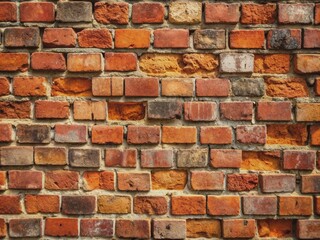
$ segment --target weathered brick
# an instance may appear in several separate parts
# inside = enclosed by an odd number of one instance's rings
[[[77,215],[93,214],[95,212],[96,204],[96,200],[95,196],[62,196],[62,199],[61,210],[63,214],[72,215],[76,214]]]
[[[192,79],[162,79],[161,84],[162,84],[162,88],[161,92],[162,96],[181,96],[179,97],[185,96],[185,97],[189,96],[193,96],[194,82]]]
[[[6,223],[4,219],[0,219],[0,236],[1,238],[5,238],[7,235],[7,228]],[[1,3],[0,5],[1,7]]]
[[[185,102],[184,105],[184,119],[188,121],[212,121],[216,120],[217,115],[216,112],[217,104],[214,102]]]
[[[17,7],[16,3],[12,2],[1,2],[0,5],[1,10],[0,13],[0,22],[16,22],[17,20]]]
[[[0,214],[21,214],[22,212],[22,210],[20,200],[20,195],[0,195]]]
[[[66,62],[64,57],[62,53],[42,52],[33,52],[31,56],[31,66],[33,70],[52,71],[65,71],[66,69]]]
[[[163,171],[158,171],[152,172],[152,189],[155,190],[159,190],[163,189],[170,190],[183,190],[187,184],[187,180],[188,176],[186,171],[178,170],[161,170]]]
[[[66,101],[46,101],[38,100],[36,101],[35,102],[35,117],[38,119],[64,119],[69,118],[69,103]]]
[[[105,238],[109,237],[113,237],[114,232],[113,227],[114,222],[113,220],[105,219],[81,219],[80,226],[80,236],[85,237],[91,237],[89,238],[100,237]]]
[[[24,77],[20,76],[18,77],[14,77],[13,80],[13,94],[17,96],[26,97],[42,97],[47,95],[46,91],[47,79],[44,77]]]
[[[145,118],[145,109],[146,107],[144,102],[108,102],[108,119],[111,120],[141,120]]]
[[[232,91],[235,96],[247,96],[252,97],[259,96],[263,96],[265,91],[264,82],[262,78],[243,78],[239,79],[234,79],[232,82]]]
[[[256,188],[258,185],[258,176],[255,174],[228,174],[227,177],[227,187],[229,191],[249,191]]]
[[[7,188],[7,172],[5,171],[0,171],[0,191],[8,189]]]
[[[302,193],[319,193],[320,191],[320,175],[318,174],[314,175],[302,175],[301,177],[302,181],[301,188]]]
[[[156,78],[125,78],[125,96],[130,97],[157,97],[159,94],[159,80]]]
[[[76,2],[58,2],[57,5],[57,11],[56,20],[62,22],[91,22],[92,20],[92,3],[90,2],[74,1]]]
[[[114,191],[115,189],[114,184],[115,186],[115,179],[114,172],[112,171],[92,171],[88,172],[88,171],[83,173],[83,189],[86,191],[90,191],[98,189],[108,190],[110,191]]]
[[[135,53],[119,53],[113,52],[115,53],[105,53],[105,71],[116,71],[123,72],[132,71],[136,71],[137,69],[137,57]]]
[[[261,175],[260,176],[260,185],[261,191],[265,193],[286,192],[292,192],[295,190],[296,184],[296,178],[294,174],[263,174]]]
[[[123,140],[123,127],[121,126],[110,126],[96,125],[92,127],[92,138],[91,136],[92,143],[97,144],[122,144]]]
[[[33,165],[33,147],[11,146],[7,147],[1,147],[0,150],[0,165],[5,166],[24,166]]]
[[[268,38],[268,43],[267,45],[269,49],[283,49],[287,50],[300,49],[301,47],[301,30],[299,29],[278,29],[274,30],[270,30],[268,33],[267,40]]]
[[[219,220],[211,219],[187,219],[187,233],[186,233],[188,238],[212,238],[212,237],[216,238],[220,238],[222,233],[221,232],[221,224]]]
[[[200,143],[203,144],[215,144],[220,145],[231,144],[232,142],[233,137],[232,135],[232,131],[231,127],[227,126],[216,126],[214,127],[200,127]]]
[[[130,144],[158,144],[160,141],[160,126],[141,126],[129,125],[127,128],[127,143]]]
[[[269,237],[278,238],[293,237],[293,221],[288,219],[260,219],[262,220],[257,220],[257,224],[258,232],[260,237]]]
[[[78,219],[76,218],[46,218],[45,223],[45,228],[44,233],[46,236],[59,237],[77,237],[79,234],[78,223]]]
[[[320,121],[320,103],[297,103],[296,106],[296,118],[298,122],[303,122],[301,121],[310,122],[316,122]]]
[[[101,157],[100,153],[100,149],[96,149],[70,148],[68,152],[68,154],[69,164],[73,167],[86,167],[99,168],[100,166],[100,161]]]
[[[13,189],[38,190],[42,189],[42,172],[38,171],[26,170],[11,170],[9,171],[8,180],[8,185],[9,189]]]
[[[268,73],[277,74],[275,73],[281,74],[288,73],[290,68],[290,55],[286,54],[267,54],[265,55],[255,55],[254,60],[254,72],[257,73]]]
[[[6,71],[10,72],[19,71],[24,72],[28,70],[29,66],[29,54],[27,53],[2,53],[4,52],[0,53],[0,71]]]
[[[2,123],[4,124],[0,124],[0,142],[11,142],[13,137],[13,129],[11,124],[6,124]]]
[[[75,171],[60,170],[56,170],[54,171],[50,171],[46,172],[45,177],[45,189],[52,190],[57,190],[61,191],[66,190],[75,190],[79,189],[79,173]]]
[[[73,108],[74,112],[73,116],[75,120],[105,120],[106,118],[106,102],[102,101],[75,101],[73,104]]]
[[[280,196],[279,199],[279,215],[282,216],[293,216],[291,215],[297,216],[301,215],[302,216],[308,216],[312,215],[312,205],[313,205],[311,196]]]
[[[241,143],[256,144],[265,144],[266,142],[266,127],[262,125],[263,126],[259,125],[254,126],[250,125],[246,125],[242,126],[237,126],[236,131],[236,135],[237,141]]]
[[[103,29],[85,29],[77,33],[79,47],[88,48],[112,48],[112,36],[109,30],[105,29],[101,28]]]
[[[94,17],[99,23],[108,24],[112,23],[113,24],[128,24],[129,20],[129,4],[125,2],[96,2],[94,6]]]
[[[54,22],[55,20],[55,7],[54,3],[48,2],[24,2],[20,4],[20,21],[23,22]]]
[[[154,150],[144,149],[146,150],[141,150],[141,167],[144,168],[171,168],[173,165],[173,151],[164,149]]]
[[[240,168],[242,159],[242,152],[241,150],[227,149],[211,149],[210,152],[210,164],[215,168]]]
[[[171,239],[185,239],[186,237],[186,220],[180,219],[182,220],[174,219],[176,220],[158,219],[154,219],[153,222],[153,235],[155,239],[164,239],[162,238]]]
[[[302,124],[269,124],[271,125],[267,125],[267,144],[292,145],[298,145],[302,146],[307,144],[308,134],[306,125]]]
[[[116,29],[115,32],[115,40],[114,44],[115,48],[135,48],[140,49],[149,48],[150,44],[150,30],[146,29]]]
[[[207,200],[207,204],[208,214],[211,215],[236,216],[239,215],[240,211],[240,197],[238,196],[219,196],[209,195]]]
[[[174,24],[196,24],[201,22],[202,14],[202,4],[198,2],[193,1],[187,2],[179,1],[175,1],[177,2],[171,2],[169,5],[169,22],[170,22]]]
[[[253,54],[245,53],[221,53],[220,56],[220,71],[224,73],[249,73],[253,72],[254,68],[254,56]]]
[[[54,78],[53,80],[51,94],[53,96],[61,96],[82,97],[88,97],[92,95],[92,84],[90,79],[86,78],[79,77],[75,78],[65,78],[61,77],[63,78]]]
[[[256,229],[255,220],[253,219],[224,219],[223,222],[223,236],[226,238],[237,238],[235,239],[242,238],[253,238],[255,235]]]
[[[139,214],[158,215],[162,215],[167,213],[168,209],[168,205],[166,197],[162,196],[135,196],[134,201],[134,213]]]
[[[264,32],[263,30],[233,30],[229,32],[229,34],[230,48],[249,49],[263,49],[265,45],[265,41]]]
[[[314,146],[319,146],[320,144],[320,126],[318,125],[314,125],[310,127],[310,130],[311,140],[310,144]]]
[[[32,47],[38,47],[40,43],[40,33],[38,28],[31,28],[25,27],[27,28],[6,28],[4,32],[4,46],[7,47],[19,47],[23,48]]]
[[[320,54],[296,54],[294,60],[295,72],[304,74],[309,73],[316,73],[320,72],[320,66],[319,64]]]
[[[50,126],[46,125],[32,125],[22,124],[18,124],[17,127],[16,133],[17,141],[20,143],[50,143],[51,139],[50,134]]]
[[[10,83],[8,78],[4,77],[0,77],[0,96],[5,96],[10,94]],[[1,6],[1,2],[0,4]]]
[[[227,79],[218,78],[214,78],[212,79],[197,79],[196,82],[196,95],[199,97],[225,97],[229,96],[230,88],[230,81]]]
[[[62,143],[86,143],[87,141],[87,129],[86,125],[74,125],[60,124],[56,124],[55,127],[55,136],[54,140],[57,142]]]
[[[105,165],[108,167],[123,167],[132,168],[136,167],[137,157],[137,150],[133,149],[126,149],[122,150],[118,149],[106,149],[105,154]]]
[[[291,113],[292,104],[289,102],[284,101],[282,102],[258,102],[256,119],[260,121],[291,121],[292,118]]]
[[[307,24],[312,23],[314,16],[314,4],[310,3],[298,3],[296,4],[278,4],[279,11],[278,16],[278,22],[281,24]],[[296,10],[299,9],[299,11]]]
[[[119,172],[117,173],[118,185],[118,189],[121,191],[142,191],[140,192],[149,191],[150,189],[150,173],[144,172],[139,172],[141,173],[135,172],[136,173],[128,172]]]
[[[9,236],[15,238],[24,238],[37,237],[41,237],[42,235],[42,222],[40,218],[29,218],[27,219],[10,219],[9,222]]]
[[[315,24],[320,24],[320,4],[316,4],[315,7],[315,19],[314,20]]]
[[[189,30],[183,29],[173,29],[165,28],[163,29],[158,29],[154,30],[153,34],[154,36],[154,43],[153,43],[155,48],[188,48],[189,46]]]
[[[243,198],[242,196],[243,208],[243,213],[246,215],[276,215],[277,213],[277,197],[275,196],[244,196]]]
[[[162,129],[162,143],[188,144],[192,144],[196,143],[197,137],[197,129],[194,127],[187,127],[180,126],[182,127],[176,126],[163,126]]]
[[[239,22],[240,14],[239,7],[240,9],[240,4],[236,3],[232,4],[224,3],[205,3],[205,22],[208,23],[220,23],[235,24]]]
[[[243,159],[242,157],[241,169],[267,171],[280,170],[280,151],[276,150],[272,150],[274,151],[243,151],[242,153]]]
[[[293,169],[302,170],[312,170],[315,168],[316,152],[312,150],[285,150],[283,156],[283,168],[287,170],[295,170]]]
[[[224,102],[220,103],[220,118],[222,119],[234,121],[250,121],[252,120],[253,112],[253,102],[248,102],[244,101],[242,102]]]
[[[206,212],[206,200],[205,196],[199,195],[190,195],[186,196],[172,196],[171,199],[171,214],[174,215],[204,215]]]
[[[225,49],[226,45],[225,34],[225,30],[205,29],[196,29],[193,36],[193,40],[194,48],[197,49]]]
[[[203,167],[207,166],[208,156],[208,150],[204,148],[201,148],[197,149],[182,149],[178,150],[177,155],[177,166],[185,168],[186,167]]]
[[[315,206],[315,214],[320,215],[320,197],[316,196],[315,199],[315,204],[314,202]]]
[[[141,239],[146,239],[151,238],[151,227],[150,220],[139,219],[139,220],[118,219],[115,226],[116,236],[120,238],[127,238],[136,239],[134,238]]]
[[[112,214],[124,214],[131,213],[131,197],[129,196],[109,195],[103,195],[98,197],[97,206],[98,204],[98,211],[99,213]]]
[[[309,92],[307,84],[305,79],[301,78],[284,78],[270,77],[265,79],[266,87],[266,93],[268,96],[275,97],[283,97],[290,98],[303,97],[307,97],[309,96]]]
[[[165,8],[163,4],[159,3],[156,3],[146,2],[144,3],[134,3],[132,6],[132,22],[135,24],[150,23],[154,24],[155,23],[163,23],[164,19],[165,12]]]
[[[43,45],[45,47],[56,48],[68,48],[75,47],[76,45],[76,38],[77,36],[75,32],[72,28],[45,28],[44,31],[42,39]]]
[[[179,101],[148,101],[147,110],[148,119],[176,119],[174,118],[180,119],[182,114],[182,103]]]
[[[242,3],[241,6],[241,23],[244,24],[272,24],[276,21],[277,11],[276,13],[277,6],[276,4],[270,3],[263,4],[249,3]]]
[[[320,96],[320,78],[316,78],[315,84],[314,87],[315,95]]]
[[[102,55],[99,53],[69,53],[67,59],[67,70],[70,72],[99,72],[103,70]]]
[[[201,191],[224,190],[224,173],[222,172],[201,171],[191,171],[190,180],[190,184],[192,189],[197,191]]]
[[[26,195],[24,200],[26,212],[29,214],[44,213],[56,213],[60,212],[60,199],[58,195],[33,195],[27,194],[29,195]]]
[[[297,236],[301,239],[314,239],[319,237],[320,231],[320,221],[317,219],[313,219],[315,220],[298,220],[297,223]]]

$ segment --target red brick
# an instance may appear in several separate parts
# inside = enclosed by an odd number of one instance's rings
[[[13,91],[14,95],[18,96],[27,97],[37,97],[46,96],[46,89],[47,79],[44,77],[23,77],[19,76],[21,77],[14,77],[13,80]]]
[[[275,97],[298,98],[296,97],[307,97],[309,96],[309,92],[307,84],[305,79],[301,78],[283,78],[271,77],[266,79],[265,78],[266,88],[266,93],[268,96]]]
[[[16,22],[17,20],[17,7],[15,2],[1,2],[0,5],[0,22]]]
[[[249,191],[256,188],[258,185],[258,176],[255,174],[228,174],[227,179],[227,187],[229,191]]]
[[[320,4],[316,4],[315,7],[315,18],[314,21],[315,19],[315,24],[320,24]]]
[[[27,218],[23,219],[10,219],[9,222],[9,233],[10,237],[17,238],[24,238],[37,237],[41,237],[42,235],[42,220],[39,218]]]
[[[188,176],[186,171],[178,170],[160,170],[162,171],[158,171],[152,172],[152,189],[155,190],[159,190],[163,189],[170,190],[183,190],[185,187],[187,183],[187,178]]]
[[[212,79],[197,79],[196,82],[196,95],[199,97],[225,97],[229,96],[230,88],[230,82],[228,79],[214,78]]]
[[[75,101],[73,104],[74,115],[73,115],[75,120],[105,120],[106,118],[106,102],[104,101]]]
[[[134,172],[136,173],[130,172],[119,172],[117,173],[118,185],[118,189],[121,191],[139,191],[143,192],[151,190],[150,189],[150,173],[146,173],[140,172],[142,173]]]
[[[123,140],[123,127],[121,126],[108,126],[96,125],[92,127],[92,143],[97,144],[122,144]]]
[[[83,177],[82,175],[83,181],[83,189],[87,191],[93,191],[91,190],[101,189],[105,190],[114,191],[115,189],[114,185],[115,181],[114,171],[102,171],[100,172],[84,172]]]
[[[293,237],[293,221],[289,219],[290,220],[282,219],[260,219],[262,220],[257,220],[258,232],[260,237],[269,237],[278,238]]]
[[[121,72],[132,71],[136,71],[137,69],[137,57],[135,53],[110,53],[106,52],[105,55],[105,71],[117,71]]]
[[[304,28],[304,41],[303,39],[304,44],[303,47],[306,48],[319,48],[320,46],[319,40],[318,40],[320,37],[320,30],[318,29],[310,29],[306,28],[305,30]]]
[[[264,55],[255,55],[254,64],[254,72],[257,73],[270,73],[274,74],[279,73],[279,74],[284,73],[288,73],[290,68],[290,55],[288,54],[268,54]]]
[[[9,173],[8,181],[8,185],[9,189],[13,189],[38,190],[42,189],[42,172],[38,171],[24,170],[10,170]]]
[[[218,126],[214,127],[201,127],[200,130],[200,140],[201,144],[219,144],[217,145],[231,144],[232,142],[232,130],[230,127],[224,126]]]
[[[237,126],[236,131],[236,137],[238,142],[246,144],[265,144],[266,142],[266,126],[260,125],[240,125],[242,126]]]
[[[62,196],[62,199],[61,210],[63,214],[70,215],[74,214],[79,215],[84,215],[91,214],[95,213],[96,205],[96,200],[95,196]]]
[[[4,32],[4,46],[10,48],[38,48],[40,43],[40,33],[38,28],[28,27],[17,27],[13,28],[6,28]]]
[[[315,168],[316,152],[317,151],[307,150],[285,150],[283,156],[283,168],[287,170],[296,170],[294,169],[301,170],[312,170]]]
[[[236,216],[239,215],[240,211],[240,197],[238,196],[219,196],[209,195],[208,197],[207,204],[208,214],[211,215]]]
[[[253,102],[249,102],[243,101],[245,102],[224,102],[220,103],[220,115],[221,119],[229,120],[234,121],[250,121],[252,120],[253,112]]]
[[[116,236],[120,238],[141,239],[147,239],[151,238],[151,229],[150,220],[139,219],[139,220],[118,219],[115,226]]]
[[[318,96],[320,96],[320,78],[316,78],[316,81],[314,87],[315,94]]]
[[[53,81],[51,95],[54,96],[61,96],[80,97],[87,97],[92,96],[92,84],[91,80],[87,78],[78,77],[76,78],[54,78]]]
[[[165,28],[167,29],[160,29],[154,30],[153,35],[154,33],[154,47],[157,48],[188,48],[189,46],[189,30],[183,29],[169,29]]]
[[[292,192],[295,190],[296,184],[296,178],[294,174],[263,174],[261,175],[260,176],[260,187],[262,192],[265,193],[288,192]]]
[[[172,96],[183,97],[193,96],[194,83],[193,79],[162,79],[161,81],[162,87],[161,92],[162,96]]]
[[[129,20],[129,4],[125,2],[96,2],[94,6],[94,17],[99,23],[108,24],[112,23],[113,24],[128,24]]]
[[[316,122],[320,121],[320,103],[297,103],[296,106],[296,118],[298,122],[303,122],[301,121],[310,122]]]
[[[29,66],[29,54],[27,53],[2,53],[4,52],[0,53],[0,71],[9,71],[7,72],[19,71],[24,72],[28,70]]]
[[[68,54],[67,63],[68,67],[67,68],[69,72],[98,72],[103,71],[103,68],[102,57],[101,53],[70,53]]]
[[[320,196],[318,197],[317,195],[315,198],[315,204],[314,202],[315,206],[315,214],[320,215]]]
[[[144,3],[134,3],[132,6],[132,21],[134,24],[151,23],[163,23],[164,19],[165,12],[165,8],[163,4],[159,3],[154,3],[146,2]]]
[[[10,94],[10,83],[8,79],[9,78],[4,77],[0,77],[0,96],[5,96]],[[0,4],[1,6],[1,2]]]
[[[66,69],[66,62],[64,57],[62,53],[58,53],[40,52],[36,52],[31,54],[31,66],[33,70],[40,70],[59,71],[65,71]]]
[[[201,171],[200,171],[191,171],[190,180],[190,185],[192,189],[198,191],[202,191],[206,190],[207,191],[220,190],[224,190],[224,173],[222,172]]]
[[[125,96],[130,97],[155,97],[159,96],[159,80],[156,78],[125,78]]]
[[[141,167],[144,168],[171,168],[173,165],[173,152],[172,150],[158,149],[154,150],[144,149],[146,150],[141,150]]]
[[[316,175],[302,175],[301,178],[302,179],[301,190],[302,193],[320,193],[320,175],[318,174],[314,174]]]
[[[190,121],[212,121],[216,120],[216,110],[217,106],[215,102],[185,102],[184,105],[184,116],[185,120]]]
[[[242,151],[240,150],[226,149],[211,149],[210,152],[210,164],[215,168],[240,168],[242,159]]]
[[[54,22],[55,20],[55,7],[54,3],[48,2],[24,2],[20,4],[20,21],[23,22]]]
[[[0,238],[5,238],[7,235],[7,228],[6,223],[4,219],[0,219]],[[1,3],[0,5],[1,7]]]
[[[13,133],[12,125],[10,124],[6,124],[2,123],[4,124],[0,124],[0,142],[10,142],[12,141]]]
[[[320,144],[320,125],[314,125],[310,126],[311,143],[310,144],[314,146],[319,146]],[[1,129],[0,131],[1,133]]]
[[[149,48],[150,44],[150,30],[146,29],[116,29],[115,32],[115,48]]]
[[[221,238],[221,223],[219,220],[213,219],[199,219],[201,218],[195,219],[190,219],[187,219],[187,237],[190,238]]]
[[[75,32],[72,28],[45,28],[44,31],[42,39],[43,45],[44,47],[57,48],[71,48],[76,46],[76,38],[77,36]]]
[[[47,101],[37,100],[35,103],[35,117],[38,119],[64,119],[69,118],[69,103],[65,101],[66,102],[58,101]]]
[[[313,206],[312,197],[310,196],[280,196],[279,199],[279,215],[282,216],[308,216],[312,215],[312,204]]]
[[[243,209],[243,213],[246,215],[276,215],[277,213],[277,197],[275,196],[244,196],[243,198],[242,196]]]
[[[304,3],[306,4],[300,3],[296,3],[298,4],[279,4],[278,7],[279,8],[278,13],[278,22],[281,24],[308,24],[312,23],[314,14],[313,15],[314,8],[314,4],[310,3]],[[296,10],[299,9],[299,11]]]
[[[0,214],[18,214],[22,213],[22,210],[20,202],[20,196],[18,195],[0,195]]]
[[[223,236],[226,238],[237,238],[235,239],[242,238],[253,238],[255,235],[256,229],[255,220],[253,219],[227,219],[223,220]]]
[[[284,102],[258,102],[257,111],[257,120],[264,121],[291,121],[292,119],[291,114],[291,110],[292,106],[291,102],[287,102],[283,101]]]
[[[130,144],[158,144],[160,141],[160,127],[158,126],[139,126],[129,125],[127,128],[127,143]]]
[[[113,237],[114,232],[113,229],[113,225],[114,221],[113,220],[105,219],[81,219],[80,226],[80,236],[93,238],[94,237],[103,237],[101,238]]]
[[[263,49],[265,44],[264,30],[233,30],[229,33],[230,43],[230,48],[238,48],[243,49],[241,48],[248,49],[246,48],[257,49]]]
[[[189,127],[167,126],[163,126],[162,129],[162,143],[168,143],[187,144],[192,144],[196,143],[197,139],[197,129],[194,127]]]
[[[297,236],[301,239],[315,239],[319,237],[320,233],[320,220],[318,219],[315,219],[311,220],[298,220],[297,223]]]
[[[75,190],[79,189],[79,173],[74,171],[58,170],[54,171],[50,171],[46,172],[45,177],[45,189],[50,190],[60,190],[58,191],[67,190]]]
[[[182,219],[174,219],[170,220],[166,219],[154,219],[153,222],[153,235],[155,239],[185,239],[186,237],[186,220]]]
[[[106,149],[105,154],[105,165],[108,167],[123,167],[132,168],[136,167],[137,157],[137,151],[134,149],[126,149],[122,150],[118,149]]]
[[[174,215],[201,215],[206,214],[206,197],[201,195],[189,195],[187,196],[172,196],[171,199],[171,214]]]
[[[272,24],[276,21],[277,11],[276,13],[277,6],[276,4],[270,3],[264,4],[246,3],[242,3],[241,6],[241,23],[244,24]]]
[[[59,237],[77,237],[79,234],[78,223],[78,219],[74,218],[47,218],[45,221],[45,229],[44,233],[46,236]]]
[[[105,29],[101,28],[103,29],[85,29],[77,33],[79,47],[86,48],[112,48],[112,36],[109,30]]]
[[[72,125],[60,124],[56,124],[55,127],[55,141],[61,143],[86,143],[87,141],[87,127],[84,125]]]
[[[8,189],[7,188],[7,175],[6,177],[7,172],[5,171],[0,171],[0,191]]]
[[[60,199],[58,195],[31,195],[29,194],[25,196],[25,200],[24,200],[26,212],[29,214],[44,213],[59,213],[60,211]]]
[[[206,3],[205,6],[205,22],[208,23],[226,23],[235,24],[239,22],[240,15],[240,11],[239,10],[240,4],[236,3],[235,4],[219,3]]]
[[[166,197],[162,196],[135,196],[134,198],[134,202],[133,207],[134,205],[134,210],[133,210],[135,214],[139,214],[158,215],[162,215],[167,213],[168,209],[168,205]]]

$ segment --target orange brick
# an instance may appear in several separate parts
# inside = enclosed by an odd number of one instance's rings
[[[101,28],[103,29],[85,29],[77,33],[79,47],[88,48],[112,48],[112,36],[109,30],[105,29]]]
[[[130,97],[157,97],[159,94],[159,80],[156,78],[125,78],[125,96]]]
[[[290,68],[290,55],[286,54],[270,54],[266,55],[255,55],[254,64],[254,72],[257,73],[277,73],[281,74],[284,73],[288,73]]]
[[[190,195],[186,196],[172,196],[171,199],[171,214],[174,215],[202,215],[206,213],[206,200],[205,196],[199,195]]]
[[[240,197],[238,196],[219,196],[209,195],[208,198],[207,202],[208,214],[211,215],[217,215],[232,216],[236,216],[240,214]]]
[[[271,24],[275,22],[277,14],[276,9],[277,9],[277,5],[272,3],[263,4],[247,3],[242,3],[241,6],[241,23],[244,24]]]
[[[152,172],[152,189],[155,190],[159,190],[163,189],[170,190],[183,190],[187,184],[187,180],[188,176],[186,171],[180,170],[161,170],[163,171],[158,171]]]
[[[164,19],[165,12],[165,8],[163,4],[159,3],[143,2],[139,3],[134,3],[132,6],[132,22],[136,24],[149,23],[163,23]]]
[[[24,2],[20,4],[20,21],[23,22],[54,22],[55,20],[55,7],[54,3],[48,2]]]
[[[105,24],[119,24],[123,25],[124,24],[128,24],[129,18],[129,4],[125,2],[96,2],[94,6],[94,17],[97,21],[97,22]]]
[[[17,8],[16,3],[12,2],[1,2],[0,5],[0,22],[16,22],[17,20]]]
[[[79,77],[77,78],[65,78],[61,77],[63,78],[55,78],[53,79],[51,95],[54,96],[62,96],[83,97],[87,97],[92,96],[92,83],[90,79],[86,78]]]
[[[150,30],[144,29],[116,29],[115,32],[115,48],[149,48],[150,44]]]
[[[157,48],[188,48],[189,46],[189,30],[183,29],[156,29],[158,30],[154,30],[154,47]]]
[[[105,53],[105,71],[121,71],[119,72],[133,71],[137,70],[137,57],[135,53]]]
[[[72,28],[45,28],[44,31],[42,40],[43,42],[44,47],[53,47],[51,48],[58,47],[75,47],[76,45],[76,34]]]
[[[73,72],[99,72],[103,70],[102,57],[103,56],[99,53],[69,53],[67,59],[68,71]]]
[[[117,181],[118,190],[123,191],[138,191],[145,192],[150,190],[151,183],[150,178],[150,173],[146,172],[117,172],[117,176],[118,182]]]
[[[102,101],[75,101],[73,105],[74,112],[74,116],[73,114],[75,120],[105,120],[106,118],[106,102]]]
[[[263,49],[265,44],[264,30],[232,30],[229,35],[230,35],[230,48],[242,48]]]
[[[232,142],[232,129],[229,127],[220,127],[216,126],[218,127],[201,127],[200,130],[200,140],[201,144],[217,144],[221,145],[226,144],[231,144]]]
[[[167,126],[163,126],[162,129],[162,143],[168,143],[187,144],[192,144],[196,143],[197,139],[197,129],[194,127],[181,127]]]
[[[46,213],[58,213],[60,210],[60,203],[59,196],[57,195],[29,195],[29,194],[25,196],[25,206],[27,214]]]
[[[194,81],[191,79],[162,79],[161,83],[162,85],[162,90],[161,94],[164,96],[177,96],[183,97],[183,96],[187,97],[189,96],[193,96],[194,85]]]
[[[44,77],[14,77],[13,80],[13,85],[14,95],[18,96],[22,96],[26,97],[31,96],[38,96],[36,97],[46,96],[46,89],[47,79]]]
[[[279,215],[282,216],[290,216],[294,215],[299,216],[307,216],[312,215],[312,204],[313,206],[312,197],[310,196],[280,196],[279,199]]]
[[[255,220],[253,219],[227,219],[223,220],[223,234],[224,238],[237,238],[235,239],[244,238],[253,238],[255,235],[256,229]]]
[[[29,54],[27,53],[0,53],[0,71],[8,71],[10,72],[15,71],[19,71],[24,72],[28,70],[29,66]]]
[[[92,127],[92,143],[97,144],[105,144],[109,143],[114,144],[122,144],[123,140],[123,127],[121,126],[108,126],[96,125]]]
[[[190,121],[212,121],[216,120],[216,110],[217,106],[216,103],[212,102],[185,102],[184,105],[184,116],[185,120]]]
[[[8,94],[10,94],[10,83],[8,79],[9,78],[4,77],[0,77],[0,96],[10,95]]]
[[[238,23],[240,17],[240,13],[239,9],[241,5],[237,3],[233,4],[221,3],[205,3],[205,22],[208,23],[223,23],[234,24]]]
[[[66,69],[66,62],[64,57],[62,53],[41,52],[40,52],[36,52],[31,54],[31,66],[33,70],[40,70],[59,71],[65,71]]]
[[[83,177],[83,189],[87,191],[93,191],[91,190],[101,189],[110,191],[114,191],[115,189],[115,185],[114,187],[115,181],[114,171],[102,171],[100,172],[84,172]]]

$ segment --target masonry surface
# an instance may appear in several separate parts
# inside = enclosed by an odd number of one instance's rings
[[[320,239],[320,103],[320,2],[312,1],[121,1],[0,1],[0,238],[84,238],[143,239],[230,238],[262,239],[267,238]]]

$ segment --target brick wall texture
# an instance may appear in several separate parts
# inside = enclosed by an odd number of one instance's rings
[[[280,238],[299,239],[320,239],[320,0],[222,1],[180,0],[174,1],[55,1],[1,1],[0,9],[0,238],[55,238],[172,239],[201,238],[240,239]]]

